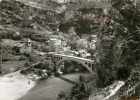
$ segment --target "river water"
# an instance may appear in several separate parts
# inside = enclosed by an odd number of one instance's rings
[[[67,94],[69,94],[70,91],[73,85],[73,84],[65,80],[56,77],[52,77],[48,79],[38,81],[34,81],[27,76],[23,75],[18,72],[13,73],[9,74],[0,77],[0,100],[57,100],[57,97],[59,93],[63,91],[64,92]],[[118,89],[124,85],[124,82],[122,81],[118,81],[116,82],[110,86],[106,88],[100,93],[96,96],[94,96],[94,94],[90,96],[91,98],[91,100],[108,100],[108,98],[112,97],[118,90]],[[80,75],[84,75],[86,76],[90,74],[86,74],[76,73],[78,74],[73,74],[63,75],[64,78],[69,79],[73,81],[78,82],[79,78]],[[106,96],[102,95],[104,94],[108,94]],[[103,99],[99,99],[99,97],[101,98]]]
[[[14,73],[8,74],[1,77],[0,78],[0,100],[56,100],[58,94],[63,91],[66,93],[69,93],[71,88],[72,88],[73,84],[63,80],[59,78],[53,77],[49,79],[38,81],[40,82],[34,81],[30,79],[26,76],[19,73],[20,72],[16,72]],[[64,77],[71,80],[77,82],[80,74],[71,74],[63,76]]]
[[[53,77],[55,78],[53,78],[46,80],[41,81],[33,88],[25,95],[20,99],[18,100],[56,100],[57,97],[59,93],[63,91],[67,94],[69,93],[73,85],[73,84],[63,80],[59,78]],[[82,74],[71,74],[63,76],[64,77],[71,80],[76,82],[77,80],[78,82],[79,76],[80,75]]]

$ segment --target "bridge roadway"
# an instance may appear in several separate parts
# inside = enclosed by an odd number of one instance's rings
[[[95,62],[92,60],[80,57],[70,55],[60,54],[54,52],[50,52],[47,54],[56,55],[54,56],[59,56],[71,58],[82,60],[90,62]]]

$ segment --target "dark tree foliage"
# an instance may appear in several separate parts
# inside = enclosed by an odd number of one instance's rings
[[[98,53],[97,59],[98,73],[98,84],[101,86],[105,86],[110,84],[116,79],[123,80],[121,79],[126,80],[129,76],[131,71],[140,65],[140,45],[139,47],[140,41],[140,13],[138,9],[131,0],[112,0],[112,7],[108,15],[104,17],[104,19],[105,23],[103,23],[102,23],[100,31],[98,35],[97,51]],[[108,23],[105,22],[107,22],[106,17],[108,18],[109,15],[111,21]]]
[[[96,18],[97,16],[101,15],[101,14],[103,10],[100,8],[96,8],[93,7],[89,8],[79,8],[78,10],[74,11],[74,17],[70,19],[67,21],[63,21],[61,22],[59,27],[61,31],[65,32],[66,34],[68,30],[71,26],[75,27],[76,33],[80,36],[82,34],[96,34],[98,32],[98,28],[99,26],[97,22],[96,24]],[[92,16],[96,16],[96,17],[92,17]]]

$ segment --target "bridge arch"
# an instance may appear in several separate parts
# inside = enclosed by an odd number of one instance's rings
[[[88,65],[88,64],[83,61],[81,61],[73,59],[63,59],[63,58],[59,61],[58,61],[56,65],[57,65],[57,69],[58,69],[62,66],[59,66],[64,62],[68,61],[72,61],[82,65],[81,67],[85,67],[84,68],[88,70],[86,71],[92,72],[92,68],[90,69]]]

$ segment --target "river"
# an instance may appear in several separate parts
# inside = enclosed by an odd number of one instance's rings
[[[52,77],[48,79],[39,81],[34,81],[30,79],[26,76],[19,73],[20,72],[16,72],[14,73],[8,74],[1,77],[0,78],[0,100],[56,100],[58,94],[62,91],[66,92],[64,93],[69,93],[71,88],[73,85],[73,84],[56,77]],[[62,76],[73,81],[78,81],[78,77],[82,74],[68,74],[70,75],[66,75]],[[88,74],[83,74],[86,75]]]
[[[25,95],[20,99],[18,100],[56,100],[58,94],[62,91],[64,91],[66,94],[69,93],[73,85],[73,84],[63,80],[59,78],[54,77],[52,78],[51,78],[47,80],[43,80],[41,81],[33,88]],[[76,82],[77,80],[78,82],[79,75],[82,75],[80,74],[71,74],[63,76],[64,77],[71,80]]]

